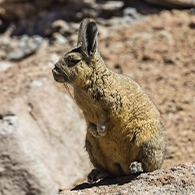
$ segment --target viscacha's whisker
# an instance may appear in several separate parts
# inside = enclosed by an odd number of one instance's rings
[[[95,104],[95,102],[89,99],[86,94],[82,92],[79,88],[72,83],[68,76],[69,75],[66,75],[68,79],[68,83],[82,96],[88,101],[92,103],[93,106],[94,104],[94,108],[98,113],[97,106]],[[66,89],[76,105],[77,105],[75,100],[72,94],[71,94],[69,89],[67,83],[64,83],[64,85]],[[102,115],[103,117],[103,113],[99,113]]]

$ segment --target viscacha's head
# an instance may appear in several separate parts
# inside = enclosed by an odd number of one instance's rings
[[[80,87],[85,86],[87,82],[88,82],[93,71],[100,57],[100,56],[97,51],[97,35],[98,31],[96,23],[92,21],[89,19],[84,19],[81,24],[79,30],[78,40],[77,47],[70,51],[64,54],[55,65],[55,66],[52,71],[54,79],[58,82],[63,83],[68,82]]]

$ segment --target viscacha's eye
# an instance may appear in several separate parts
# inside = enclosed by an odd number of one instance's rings
[[[81,59],[71,59],[70,62],[76,64],[79,62],[80,62]]]
[[[70,57],[68,60],[68,65],[69,67],[73,66],[77,64],[81,61],[81,58],[76,57],[78,58],[74,57]]]

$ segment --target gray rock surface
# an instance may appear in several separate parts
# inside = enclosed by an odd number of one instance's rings
[[[10,27],[4,35],[1,36],[0,41],[0,60],[4,60],[15,61],[21,60],[26,57],[31,55],[37,52],[40,46],[45,42],[43,38],[42,37],[37,35],[33,36],[24,35],[20,37],[10,37],[10,35],[12,30]],[[11,66],[11,64],[5,61],[0,67],[0,71],[2,70],[6,70],[7,68]]]
[[[85,130],[85,123],[78,111],[72,99],[66,94],[60,91],[52,79],[45,76],[36,76],[36,72],[30,72],[35,75],[28,79],[30,75],[17,72],[23,76],[27,76],[27,80],[18,85],[19,90],[18,94],[6,99],[5,96],[0,96],[0,180],[0,195],[11,195],[15,194],[22,195],[28,194],[35,195],[56,195],[60,187],[71,187],[78,179],[82,179],[89,171],[89,167],[88,158],[84,148]],[[0,85],[6,87],[3,83]],[[12,92],[15,90],[12,87]]]
[[[138,176],[123,177],[115,179],[109,179],[102,181],[98,183],[93,186],[85,183],[78,186],[71,190],[64,190],[59,193],[59,195],[77,195],[75,194],[84,195],[93,195],[98,194],[105,195],[109,194],[116,195],[149,195],[153,194],[158,195],[171,195],[169,194],[176,195],[195,195],[195,164],[180,164],[180,165],[163,170],[158,170],[151,173],[145,173]]]

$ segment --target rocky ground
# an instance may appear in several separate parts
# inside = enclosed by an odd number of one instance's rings
[[[81,114],[74,104],[64,87],[53,81],[51,70],[60,56],[76,44],[78,24],[76,18],[74,23],[68,23],[61,20],[56,20],[47,32],[51,33],[49,37],[34,35],[11,36],[13,32],[17,34],[22,28],[16,30],[11,24],[0,36],[0,152],[0,195],[11,195],[21,187],[23,194],[30,189],[32,194],[55,194],[59,188],[70,188],[85,181],[85,177],[90,168],[86,154],[83,148],[84,143],[85,125]],[[106,181],[93,187],[83,184],[71,191],[60,192],[66,194],[105,194],[109,193],[116,194],[142,194],[143,189],[149,194],[158,192],[165,194],[195,194],[194,186],[195,170],[194,166],[195,158],[195,57],[195,17],[193,9],[164,11],[151,15],[145,16],[132,9],[126,9],[127,15],[113,17],[108,20],[104,19],[97,19],[99,26],[99,49],[108,67],[114,71],[128,75],[134,79],[144,88],[161,112],[163,123],[166,129],[167,145],[167,153],[162,170],[147,174],[143,174],[135,179],[129,178],[120,178],[115,181]],[[46,191],[39,189],[52,183],[56,184]],[[18,183],[17,178],[28,181],[23,186]],[[29,163],[32,164],[30,171],[24,171]],[[40,175],[42,182],[38,179],[33,184],[32,180]],[[87,190],[74,192],[84,186]],[[192,162],[188,165],[177,165],[185,162]],[[45,177],[51,178],[46,182]],[[42,175],[43,166],[45,171]],[[32,159],[26,161],[27,157]],[[9,177],[15,178],[10,180]]]
[[[182,195],[186,194],[193,195],[195,194],[195,174],[194,176],[195,169],[195,165],[185,164],[181,164],[179,165],[168,169],[162,170],[158,170],[151,173],[147,173],[136,176],[132,176],[114,179],[107,179],[97,184],[92,186],[86,183],[77,186],[70,191],[68,190],[64,190],[59,193],[59,195],[86,195],[97,194],[104,195],[108,194],[115,195],[127,195],[131,194],[136,195],[149,195],[154,194],[158,195],[162,194],[167,195],[173,194]]]

